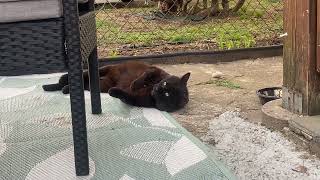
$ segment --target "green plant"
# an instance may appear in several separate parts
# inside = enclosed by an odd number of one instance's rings
[[[216,86],[220,86],[232,89],[240,89],[241,87],[241,86],[228,80],[223,79],[219,79],[214,81],[216,82],[214,83]]]
[[[202,85],[215,84],[217,86],[225,87],[231,89],[241,89],[241,86],[226,79],[210,79],[212,80],[208,80],[208,81],[196,84],[197,85]]]
[[[111,50],[108,54],[108,56],[112,58],[117,57],[119,56],[119,52],[115,50]]]
[[[97,14],[97,19],[98,43],[99,47],[105,47],[112,48],[121,47],[129,45],[148,46],[153,46],[158,44],[173,43],[191,43],[203,41],[209,41],[208,49],[223,49],[244,48],[256,46],[256,42],[272,40],[275,34],[280,34],[283,30],[283,21],[282,14],[276,9],[281,9],[283,5],[282,0],[260,0],[258,1],[250,1],[250,4],[244,5],[238,13],[227,18],[209,18],[200,22],[170,20],[166,21],[148,20],[132,16],[132,10],[123,8],[120,14],[118,9],[108,9]],[[155,8],[135,8],[134,12],[140,15],[150,11],[155,10]],[[263,19],[260,17],[265,17],[266,12],[272,15],[274,19]],[[247,20],[242,21],[244,18]]]
[[[105,28],[107,26],[107,22],[102,19],[96,19],[96,27],[97,29],[101,28]]]
[[[219,49],[231,49],[244,47],[247,48],[254,46],[256,42],[255,41],[254,37],[248,30],[239,28],[236,28],[232,26],[227,26],[218,31],[216,40],[218,44]]]
[[[257,8],[258,9],[249,9],[245,7],[241,8],[236,14],[241,18],[239,19],[246,20],[251,20],[253,18],[261,18],[265,15],[265,11]]]
[[[172,38],[171,36],[169,41],[175,43],[189,43],[193,41],[194,41],[194,35],[193,37],[191,33],[191,35],[189,34],[176,34],[178,35],[173,35]]]

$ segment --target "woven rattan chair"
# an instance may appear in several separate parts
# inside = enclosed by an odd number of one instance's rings
[[[98,67],[96,41],[96,29],[94,9],[94,0],[79,0],[79,4],[76,0],[0,0],[0,76],[10,76],[32,74],[38,74],[68,71],[70,87],[70,92],[74,147],[76,175],[81,176],[89,174],[89,167],[87,137],[85,105],[83,85],[82,68],[83,62],[88,62],[90,81],[92,113],[97,114],[101,113],[101,106]]]

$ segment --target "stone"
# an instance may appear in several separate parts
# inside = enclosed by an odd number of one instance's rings
[[[295,118],[289,121],[289,125],[290,129],[291,129],[299,134],[303,135],[304,136],[309,140],[312,140],[316,142],[320,143],[320,116],[303,116],[305,117],[301,117]]]
[[[219,78],[217,79],[222,78],[223,74],[223,73],[219,71],[215,71],[217,72],[212,73],[212,78]]]
[[[314,153],[318,156],[320,157],[320,116],[304,116],[306,117],[301,117],[293,119],[289,121],[289,126],[291,130],[300,135],[305,137],[305,138],[309,140],[309,147],[310,151]]]
[[[262,106],[263,117],[262,120],[262,124],[271,129],[275,129],[280,131],[284,128],[289,126],[288,121],[298,117],[298,115],[290,112],[282,107],[282,99],[278,99],[278,100],[271,101],[267,103]]]

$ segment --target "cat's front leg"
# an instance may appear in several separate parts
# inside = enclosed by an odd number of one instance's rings
[[[134,103],[130,95],[124,91],[118,88],[114,87],[112,88],[110,88],[108,92],[109,95],[116,98],[120,99],[122,102],[133,105]]]
[[[126,97],[127,95],[127,93],[122,90],[118,88],[112,87],[114,88],[110,88],[108,92],[109,95],[113,97],[121,99]]]
[[[142,89],[152,86],[158,81],[161,72],[156,68],[152,67],[148,69],[147,69],[144,73],[131,83],[130,88],[133,92]]]
[[[134,92],[147,87],[147,86],[143,80],[139,79],[138,79],[134,81],[133,81],[130,86],[131,91],[133,91]]]

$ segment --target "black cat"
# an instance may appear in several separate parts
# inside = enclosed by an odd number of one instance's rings
[[[105,66],[99,69],[100,79],[100,86],[101,92],[109,93],[109,95],[119,99],[125,103],[135,106],[152,107],[164,111],[172,112],[182,108],[189,102],[189,96],[187,86],[187,82],[191,73],[187,73],[180,78],[169,74],[160,68],[139,62],[132,61],[121,64]],[[57,84],[46,85],[42,86],[45,91],[53,91],[62,90],[63,93],[69,93],[68,76],[66,74],[62,76]],[[84,78],[84,88],[89,91],[89,81],[88,72],[84,72],[83,76]]]

